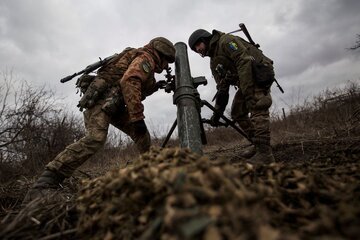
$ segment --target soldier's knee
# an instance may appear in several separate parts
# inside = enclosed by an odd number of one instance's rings
[[[268,97],[264,96],[265,97],[260,98],[256,103],[254,107],[256,109],[267,109],[271,107],[272,103],[272,99]]]
[[[272,99],[270,93],[268,91],[260,90],[259,91],[255,91],[255,97],[256,103],[254,107],[254,109],[267,109],[271,107],[272,103]]]
[[[100,133],[95,135],[94,138],[96,141],[103,143],[105,143],[105,142],[107,138],[107,132],[102,132]]]
[[[84,137],[82,142],[87,146],[94,148],[99,148],[104,145],[106,141],[107,133],[105,133],[99,132],[101,133],[92,134],[88,134],[88,135]]]

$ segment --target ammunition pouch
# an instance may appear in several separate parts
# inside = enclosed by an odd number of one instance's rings
[[[94,81],[95,77],[94,75],[83,74],[81,77],[79,77],[76,83],[76,87],[79,88],[81,93],[84,94],[92,82]]]
[[[258,87],[262,88],[269,89],[274,81],[275,81],[275,77],[273,67],[272,62],[269,58],[268,61],[261,60],[260,62],[254,61],[253,64],[253,68],[255,75],[255,83]]]
[[[108,88],[109,87],[107,83],[104,79],[96,77],[90,84],[84,94],[80,100],[78,106],[81,112],[84,108],[89,108],[93,107],[100,98],[102,98],[105,92]]]

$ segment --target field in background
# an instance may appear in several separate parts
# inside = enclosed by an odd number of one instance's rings
[[[279,231],[284,233],[283,237],[293,239],[322,236],[326,238],[333,236],[337,239],[348,239],[360,233],[356,227],[360,222],[360,197],[359,193],[360,177],[360,87],[358,83],[350,83],[346,88],[323,92],[314,98],[291,108],[289,113],[272,116],[271,129],[272,144],[277,164],[270,166],[266,166],[244,170],[248,166],[238,156],[239,151],[248,143],[231,128],[207,128],[208,145],[204,146],[204,151],[207,157],[216,164],[233,164],[243,185],[235,185],[234,190],[245,193],[241,202],[238,195],[234,196],[235,202],[231,201],[226,197],[212,200],[204,200],[204,206],[209,206],[204,210],[216,209],[216,201],[224,201],[224,206],[235,207],[231,204],[240,204],[239,211],[243,210],[246,217],[234,214],[238,222],[249,225],[249,230],[254,232],[259,221],[243,208],[253,209],[257,214],[264,214],[264,234],[279,236]],[[69,239],[75,235],[78,215],[73,220],[74,202],[70,201],[67,207],[71,210],[61,214],[57,210],[42,209],[52,213],[47,217],[56,218],[52,222],[41,212],[33,212],[36,219],[48,223],[43,236],[32,232],[40,229],[38,224],[26,222],[26,214],[20,211],[20,204],[27,190],[34,181],[36,175],[22,170],[21,162],[9,165],[4,160],[1,164],[0,203],[0,226],[7,226],[7,230],[0,233],[21,236],[28,234],[39,237],[49,235],[65,227],[73,229],[68,233]],[[74,176],[66,180],[64,191],[71,196],[75,195],[82,179],[93,179],[100,176],[99,182],[110,181],[100,177],[111,169],[132,166],[138,154],[131,142],[122,139],[123,143],[122,148],[117,148],[109,144],[76,172]],[[158,215],[159,219],[165,219],[160,230],[154,226],[150,235],[163,231],[172,236],[178,236],[177,230],[166,224],[165,216]],[[204,229],[209,223],[206,218],[196,218],[200,223],[194,220],[195,225],[190,227]],[[224,225],[216,225],[217,233],[230,236]],[[137,203],[142,208],[154,209],[155,205],[148,205],[139,198]],[[137,234],[143,230],[133,222],[124,222],[135,229]],[[195,163],[191,165],[191,160],[183,160],[190,166],[189,175],[195,167],[202,168]],[[34,174],[42,170],[45,162],[39,165],[33,166]],[[202,194],[211,194],[211,191],[221,191],[211,182],[210,190]],[[224,176],[234,174],[233,170],[222,169]],[[151,172],[146,172],[148,164],[141,163],[150,181]],[[229,223],[234,224],[233,219],[221,219],[221,224]],[[152,142],[159,147],[164,139],[158,138]],[[250,238],[261,239],[259,233],[252,232]],[[171,140],[168,146],[177,146],[177,140]],[[127,217],[133,213],[125,210],[121,214]],[[153,169],[157,168],[158,159],[153,159]],[[119,192],[119,201],[128,201]],[[134,188],[144,186],[136,180]],[[197,236],[199,232],[192,230],[191,237]],[[110,215],[119,218],[115,209]],[[97,238],[102,239],[108,233],[104,232]],[[22,232],[16,228],[20,223],[23,227]],[[262,197],[254,197],[264,190]],[[84,226],[82,234],[89,234]],[[91,200],[87,200],[84,204],[91,205]],[[127,189],[133,194],[137,194],[135,190]],[[167,194],[177,194],[174,189]],[[234,193],[226,192],[228,197]],[[98,216],[99,220],[108,221]],[[223,183],[234,180],[230,178]],[[155,196],[162,193],[154,192]],[[206,164],[206,169],[212,168]],[[196,179],[198,172],[192,178]],[[97,188],[100,195],[102,190]],[[251,178],[247,178],[249,171]],[[191,184],[200,184],[196,181]],[[91,196],[92,192],[86,192]],[[119,231],[109,227],[113,231]]]

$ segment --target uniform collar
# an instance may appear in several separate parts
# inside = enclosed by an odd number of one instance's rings
[[[217,47],[218,49],[218,44],[217,44],[221,36],[225,34],[225,33],[219,31],[214,29],[212,32],[212,37],[209,43],[209,47],[208,52],[210,57],[212,57],[216,51]]]

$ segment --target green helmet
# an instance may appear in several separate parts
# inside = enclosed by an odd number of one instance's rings
[[[154,48],[156,50],[160,53],[165,56],[166,60],[170,63],[173,63],[175,60],[175,49],[173,43],[167,39],[163,37],[156,37],[150,41],[150,46],[151,44]]]
[[[212,34],[207,31],[203,29],[199,29],[195,31],[190,35],[188,42],[190,48],[194,51],[195,51],[195,46],[200,40],[204,38],[208,38],[212,36]]]

